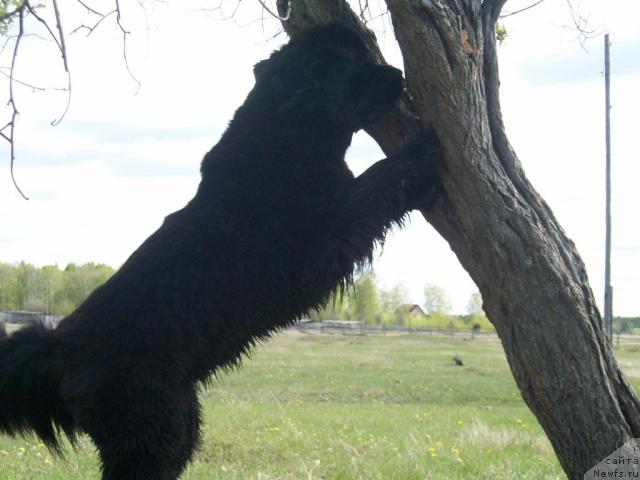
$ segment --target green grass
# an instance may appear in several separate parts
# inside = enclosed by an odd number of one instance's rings
[[[224,374],[201,396],[205,417],[202,447],[182,478],[186,480],[205,479],[399,479],[561,479],[565,477],[542,430],[524,404],[512,378],[498,341],[467,341],[417,336],[321,336],[286,332],[256,351],[240,370]],[[98,462],[91,443],[83,438],[79,448],[62,459],[51,456],[35,438],[15,439],[0,436],[0,480],[47,479],[98,479]],[[640,357],[638,347],[624,347],[616,352],[637,389],[640,383]],[[451,359],[456,353],[466,362],[464,367],[455,367]]]

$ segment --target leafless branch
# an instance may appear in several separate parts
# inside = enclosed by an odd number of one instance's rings
[[[11,56],[11,64],[8,68],[0,66],[0,75],[7,77],[9,81],[9,98],[7,103],[11,110],[10,119],[0,130],[0,137],[4,138],[10,145],[10,166],[11,176],[15,187],[22,197],[27,198],[19,187],[14,176],[16,126],[19,113],[15,96],[15,89],[16,85],[29,88],[33,91],[41,92],[50,90],[63,91],[67,92],[67,100],[64,110],[60,116],[50,123],[55,126],[59,124],[66,115],[70,107],[72,86],[67,47],[59,0],[51,0],[55,21],[55,25],[41,16],[38,10],[39,5],[32,4],[30,0],[20,0],[12,11],[0,16],[0,22],[10,23],[13,19],[17,19],[18,34],[14,35],[7,35],[0,48],[1,55],[13,41],[13,50]],[[15,76],[17,62],[20,50],[22,39],[28,36],[36,36],[46,41],[53,41],[59,50],[67,77],[67,88],[48,88],[35,85]],[[115,23],[122,36],[123,57],[126,68],[131,78],[136,82],[138,91],[141,84],[131,70],[128,59],[127,50],[127,38],[130,34],[123,24],[120,6],[120,0],[114,0],[114,9],[104,14],[88,4],[88,0],[75,0],[87,11],[87,15],[93,16],[94,23],[87,25],[83,24],[72,30],[70,34],[83,30],[89,35],[108,18],[115,15]],[[25,31],[25,19],[29,16],[33,17],[48,33],[47,38]],[[140,6],[144,6],[146,0],[137,0]]]
[[[359,7],[359,11],[358,15],[365,24],[366,22],[367,12],[370,12],[369,4],[369,0],[358,0]]]
[[[81,5],[89,12],[95,15],[103,17],[106,16],[89,6],[84,2],[81,0],[77,0],[77,2]]]
[[[533,8],[542,3],[545,0],[539,0],[528,6],[512,12],[508,12],[499,15],[499,18],[506,18],[515,15]]]
[[[283,22],[285,22],[289,20],[291,12],[291,2],[292,1],[288,0],[287,4],[287,8],[286,12],[284,16],[280,16],[277,12],[272,11],[266,4],[264,0],[258,0],[258,1],[263,8],[265,10],[272,16],[277,19]]]
[[[105,14],[95,13],[100,17],[94,24],[89,26],[82,24],[77,27],[70,32],[71,35],[81,30],[87,30],[86,37],[92,34],[102,22],[112,15],[117,13],[117,9],[115,9]]]
[[[30,89],[34,92],[43,92],[52,91],[67,92],[69,87],[49,87],[36,85],[19,79],[14,76],[13,81],[17,84],[21,85]],[[11,67],[0,67],[0,75],[1,75],[11,80],[11,75],[3,70],[8,70],[10,73]]]
[[[122,35],[123,57],[126,69],[130,77],[137,84],[136,93],[138,92],[141,85],[141,83],[134,74],[130,67],[127,52],[127,37],[131,34],[124,26],[122,22],[121,8],[119,0],[114,0],[115,4],[114,8],[110,11],[106,13],[102,13],[91,7],[81,0],[77,0],[79,4],[83,6],[87,11],[97,18],[94,24],[87,25],[82,23],[70,32],[71,35],[81,31],[86,31],[86,36],[90,35],[106,20],[115,14],[116,20],[116,26]],[[144,2],[138,0],[138,4],[142,7],[144,7]]]
[[[43,25],[48,32],[50,36],[54,41],[58,47],[59,51],[63,51],[63,48],[58,38],[51,28],[48,22],[45,20],[36,12],[34,7],[30,4],[29,0],[24,0],[23,5],[30,15],[32,15],[37,21]]]
[[[141,83],[136,77],[133,73],[129,65],[127,54],[127,37],[131,33],[125,29],[121,21],[121,12],[119,0],[115,0],[116,9],[116,23],[118,27],[122,34],[123,46],[123,57],[125,65],[130,77],[137,84],[136,95],[140,89]]]
[[[578,40],[583,50],[587,52],[585,44],[586,40],[597,36],[601,33],[589,27],[589,18],[584,16],[577,11],[570,0],[565,0],[567,4],[571,17],[573,25],[571,26],[563,25],[564,28],[569,28],[578,31]]]
[[[24,199],[28,201],[28,198],[22,191],[18,185],[14,173],[15,151],[15,141],[16,121],[19,113],[16,105],[14,93],[14,73],[21,41],[24,34],[24,24],[25,8],[26,2],[23,2],[19,8],[18,18],[19,22],[19,29],[14,47],[9,75],[9,99],[8,104],[12,109],[11,119],[0,131],[0,135],[8,141],[10,145],[10,175],[15,188]],[[9,129],[7,134],[4,130]]]
[[[483,16],[492,23],[495,24],[498,18],[503,7],[507,0],[485,0],[482,4]]]
[[[231,20],[235,22],[235,17],[239,9],[241,1],[237,0],[233,9],[230,14],[225,14],[222,7],[223,1],[224,0],[220,0],[217,6],[205,10],[219,12],[221,16],[221,20]]]
[[[60,12],[57,0],[52,0],[53,4],[56,21],[56,26],[59,36],[59,45],[65,71],[67,74],[67,85],[68,87],[67,102],[64,110],[60,117],[50,123],[54,126],[58,125],[66,115],[70,106],[71,100],[71,77],[68,62],[66,45],[61,20]]]

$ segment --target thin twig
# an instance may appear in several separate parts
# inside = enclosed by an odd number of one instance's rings
[[[566,0],[572,20],[574,29],[578,31],[578,40],[583,50],[588,53],[585,43],[587,39],[593,38],[599,35],[598,31],[588,28],[589,24],[589,19],[582,16],[574,7],[570,0]],[[571,28],[573,27],[564,26],[566,28]]]
[[[60,50],[62,51],[62,46],[58,38],[50,27],[47,21],[46,21],[39,15],[31,5],[28,0],[25,0],[23,4],[27,10],[29,14],[30,14],[40,22],[47,30],[50,36],[55,42]]]
[[[28,88],[35,92],[36,91],[42,92],[51,91],[68,91],[68,87],[44,87],[32,84],[18,79],[14,75],[13,81],[18,84]],[[0,67],[0,75],[7,77],[5,78],[10,78],[10,74],[9,74],[2,70],[9,70],[10,72],[10,67]]]
[[[21,5],[19,16],[19,30],[14,48],[9,76],[9,104],[12,109],[12,114],[10,122],[1,129],[0,134],[10,143],[10,175],[15,188],[25,200],[29,199],[22,191],[18,185],[14,173],[15,151],[15,134],[16,120],[19,113],[15,102],[14,91],[14,73],[21,41],[24,31],[24,8],[26,2]],[[8,137],[3,131],[9,126],[9,133]]]
[[[528,6],[512,12],[508,12],[499,16],[499,18],[504,18],[512,16],[528,10],[533,8],[542,3],[545,0],[539,0],[534,3]]]
[[[127,56],[127,36],[131,33],[122,26],[121,20],[121,12],[120,7],[119,0],[115,0],[116,9],[116,22],[118,27],[122,33],[123,43],[123,56],[126,68],[130,76],[137,84],[137,88],[135,94],[137,94],[141,86],[141,82],[135,76],[130,68]]]
[[[70,35],[74,34],[79,31],[84,29],[88,30],[87,37],[92,34],[101,23],[110,16],[118,12],[115,9],[105,14],[100,14],[100,18],[92,26],[88,26],[83,24],[80,25],[70,32]]]
[[[66,115],[69,109],[71,101],[71,78],[68,61],[65,39],[61,22],[60,13],[57,0],[52,0],[53,4],[56,21],[56,25],[59,35],[59,45],[64,67],[67,74],[67,84],[68,88],[67,101],[65,108],[61,115],[58,119],[54,119],[51,123],[52,127],[59,125]]]
[[[78,3],[84,7],[87,11],[96,15],[104,17],[106,15],[104,15],[86,4],[86,3],[81,0],[77,0]]]
[[[272,16],[277,19],[283,22],[285,22],[289,20],[291,13],[291,1],[289,0],[287,3],[287,10],[285,16],[283,17],[272,11],[266,4],[264,0],[258,0],[258,1],[263,8],[265,10]]]

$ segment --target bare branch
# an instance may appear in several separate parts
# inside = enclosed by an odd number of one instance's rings
[[[56,21],[56,26],[59,33],[59,44],[65,70],[67,74],[67,84],[68,88],[67,101],[65,108],[60,117],[51,122],[51,126],[57,126],[65,117],[69,109],[71,101],[71,77],[68,65],[67,53],[65,41],[58,4],[57,0],[53,0],[53,4]]]
[[[563,27],[573,29],[578,32],[578,40],[583,50],[587,52],[585,44],[586,40],[597,36],[601,33],[593,29],[589,28],[589,19],[581,15],[573,5],[570,0],[565,0],[567,4],[572,20],[574,26],[568,26],[564,25]]]
[[[49,25],[47,21],[42,18],[35,10],[35,9],[29,2],[29,0],[25,0],[23,3],[24,8],[35,18],[45,27],[48,32],[50,36],[56,43],[60,51],[63,51],[63,48],[58,38]]]
[[[272,11],[266,4],[264,0],[258,0],[258,1],[263,8],[265,10],[272,16],[277,19],[283,22],[285,22],[289,20],[291,12],[291,1],[289,0],[287,1],[286,12],[284,16],[281,16],[277,13]]]
[[[507,0],[485,0],[482,4],[483,17],[489,19],[494,25],[498,18],[503,7]]]
[[[91,35],[97,28],[100,24],[110,16],[117,13],[117,9],[115,9],[105,14],[96,14],[100,16],[100,17],[92,26],[88,26],[83,24],[80,25],[70,32],[71,35],[81,30],[88,30],[86,36]]]
[[[30,89],[35,92],[45,92],[52,91],[67,92],[69,87],[51,87],[35,85],[31,83],[18,79],[14,75],[13,81],[17,84],[21,85]],[[10,74],[5,72],[4,70],[10,71],[10,67],[0,67],[0,75],[10,79]],[[27,37],[24,34],[23,37]]]
[[[24,23],[25,9],[26,1],[20,7],[18,16],[19,20],[19,29],[14,47],[9,75],[9,99],[8,103],[12,110],[11,121],[1,129],[0,134],[10,143],[10,175],[15,188],[24,199],[28,201],[28,198],[22,191],[18,185],[14,173],[15,151],[15,130],[17,117],[19,113],[16,104],[14,94],[14,73],[21,41],[24,34]],[[9,130],[8,135],[3,132],[8,128]]]
[[[123,57],[125,65],[130,77],[136,82],[137,88],[135,94],[137,94],[140,89],[141,83],[136,77],[133,73],[129,65],[127,54],[127,37],[131,33],[125,29],[121,22],[121,13],[119,0],[115,0],[116,9],[116,23],[118,27],[122,33],[123,45]]]
[[[104,17],[105,15],[102,14],[96,10],[89,6],[84,2],[81,0],[77,0],[77,2],[81,5],[89,12],[94,14],[98,16]]]
[[[509,12],[502,14],[499,15],[499,18],[506,18],[515,15],[533,8],[542,3],[545,0],[539,0],[534,3],[528,6],[512,12]]]

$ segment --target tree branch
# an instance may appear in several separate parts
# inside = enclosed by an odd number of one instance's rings
[[[0,135],[8,141],[10,145],[10,172],[12,181],[16,189],[25,200],[29,199],[23,192],[18,185],[14,173],[15,151],[15,142],[16,120],[19,113],[16,104],[14,94],[14,74],[17,61],[20,44],[24,33],[24,23],[25,9],[26,1],[21,6],[18,14],[19,24],[19,29],[13,52],[9,76],[9,104],[12,110],[11,121],[0,130]],[[9,128],[9,135],[5,134],[4,130]]]
[[[492,23],[496,22],[500,14],[503,7],[507,0],[485,0],[482,4],[483,16],[488,16]]]
[[[118,27],[122,33],[123,47],[123,56],[126,68],[130,76],[137,84],[137,88],[135,94],[137,94],[141,86],[141,82],[135,76],[130,68],[127,56],[127,37],[131,33],[125,29],[121,22],[121,12],[119,0],[115,0],[116,9],[116,22]]]
[[[539,0],[534,3],[528,6],[512,12],[509,12],[502,14],[499,15],[499,18],[505,18],[516,15],[522,12],[526,11],[535,7],[543,2],[545,0]]]
[[[286,5],[285,12],[284,16],[280,16],[279,14],[272,11],[266,4],[264,0],[257,0],[266,12],[267,11],[270,15],[279,20],[285,22],[289,20],[291,12],[291,1],[287,0]]]

